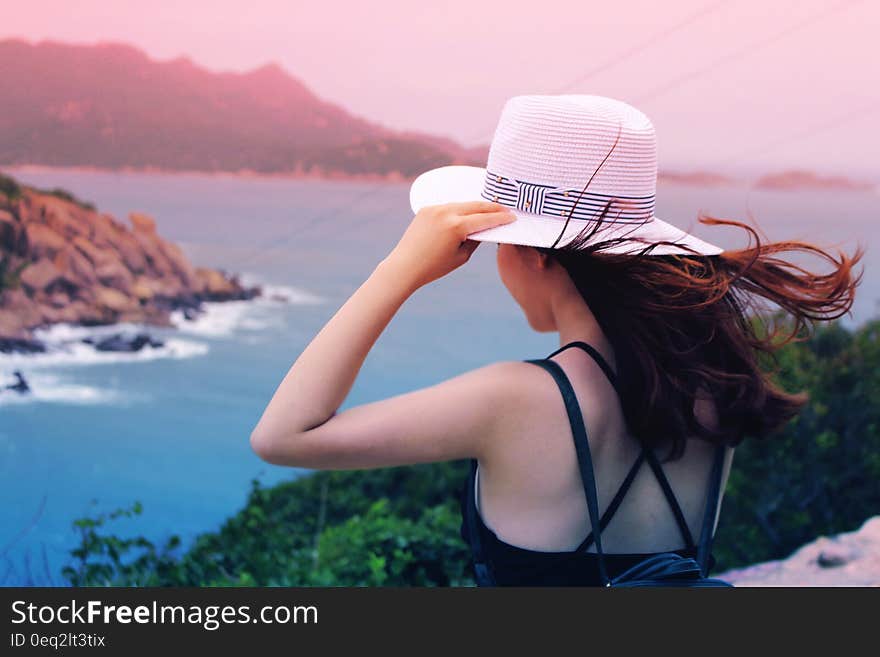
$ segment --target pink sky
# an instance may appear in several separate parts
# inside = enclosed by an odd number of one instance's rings
[[[275,60],[319,94],[357,114],[396,128],[417,129],[453,137],[466,144],[488,143],[504,99],[520,93],[594,93],[630,101],[651,116],[658,130],[661,166],[680,169],[764,170],[795,166],[880,179],[880,44],[880,4],[874,0],[744,0],[732,3],[715,0],[621,0],[599,3],[577,0],[542,0],[530,6],[521,0],[425,2],[397,0],[303,2],[292,0],[205,1],[162,0],[140,3],[99,0],[27,0],[4,8],[0,36],[84,43],[119,41],[133,44],[159,60],[185,55],[211,70],[247,70]],[[702,14],[670,33],[703,9]]]

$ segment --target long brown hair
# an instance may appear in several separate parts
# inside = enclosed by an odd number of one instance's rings
[[[622,237],[589,243],[605,219],[611,205],[610,201],[600,216],[560,249],[537,248],[559,262],[566,270],[614,348],[621,402],[630,433],[644,444],[653,447],[672,441],[667,460],[681,458],[689,435],[735,447],[747,436],[763,438],[782,428],[810,400],[807,392],[786,392],[770,379],[778,371],[777,350],[789,342],[807,339],[815,321],[836,319],[849,312],[865,268],[854,277],[853,267],[865,253],[860,244],[851,257],[839,251],[839,260],[819,247],[800,241],[762,243],[757,230],[742,222],[700,214],[698,222],[709,225],[727,225],[745,229],[750,235],[748,247],[709,256],[699,254],[649,255],[656,246],[673,242]],[[786,251],[813,254],[833,264],[831,272],[816,274],[780,257]],[[704,426],[694,417],[694,400],[701,393],[714,400],[719,430]],[[602,252],[611,244],[643,241],[647,246],[629,254]],[[765,353],[774,368],[762,371],[759,354]],[[787,312],[794,321],[775,322]],[[768,300],[779,308],[767,314]]]

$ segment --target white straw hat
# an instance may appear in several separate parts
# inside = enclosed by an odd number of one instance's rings
[[[610,253],[629,253],[641,251],[649,245],[629,238],[641,238],[651,242],[666,240],[694,249],[699,254],[714,255],[724,251],[654,216],[657,169],[656,138],[652,123],[645,114],[623,102],[599,96],[573,95],[523,95],[510,98],[505,104],[491,144],[486,167],[455,165],[436,168],[420,174],[411,185],[410,200],[414,213],[426,206],[486,199],[512,207],[517,218],[513,222],[468,235],[468,239],[544,247],[562,247],[586,227],[592,228],[605,210],[601,228],[594,233],[588,244],[610,239],[625,238],[602,249]],[[691,252],[673,245],[658,244],[647,255],[686,254]]]

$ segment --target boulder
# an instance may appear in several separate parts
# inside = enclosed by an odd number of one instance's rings
[[[36,259],[53,256],[59,250],[65,247],[66,243],[65,239],[45,224],[32,222],[26,222],[25,227],[28,248],[28,252],[31,258]]]
[[[85,256],[94,268],[109,262],[118,261],[118,253],[112,250],[100,248],[84,237],[80,235],[72,239],[72,245],[76,248]]]
[[[39,303],[28,296],[23,288],[5,290],[2,296],[2,305],[0,305],[0,336],[16,338],[27,338],[31,337],[29,329],[41,325],[43,321]]]
[[[155,235],[156,233],[156,224],[155,219],[145,214],[136,212],[129,213],[129,219],[135,233],[143,233]]]
[[[814,541],[801,547],[785,559],[760,563],[714,575],[732,583],[736,586],[880,586],[880,514],[867,519],[860,528],[833,536],[821,536]]]
[[[133,336],[129,336],[122,333],[118,333],[101,339],[85,338],[82,342],[88,342],[93,344],[96,350],[101,351],[134,352],[139,351],[146,346],[154,347],[160,347],[164,345],[163,341],[152,338],[148,333],[139,333]]]
[[[103,285],[116,289],[128,295],[132,295],[132,287],[134,283],[134,277],[128,268],[119,260],[113,260],[102,264],[94,269],[94,273],[98,280]]]
[[[30,391],[30,387],[23,375],[18,369],[12,373],[16,379],[14,383],[6,385],[4,389],[8,391],[16,392],[22,394],[26,393]]]
[[[95,303],[100,308],[105,308],[115,312],[120,312],[130,310],[137,305],[137,301],[120,291],[106,286],[98,286],[95,290]]]
[[[95,267],[91,261],[77,248],[69,244],[62,250],[57,253],[53,261],[57,268],[80,287],[86,287],[94,285],[98,280],[96,273]]]
[[[46,352],[45,344],[37,340],[21,338],[7,337],[0,337],[0,353],[22,353],[29,354]]]
[[[142,301],[147,301],[155,296],[153,286],[149,278],[142,276],[136,276],[131,286],[130,291],[134,297]]]
[[[187,260],[182,251],[178,246],[164,240],[159,239],[158,242],[160,250],[171,265],[173,271],[185,287],[191,288],[195,281],[195,273],[194,269]]]
[[[27,266],[22,272],[20,278],[21,283],[28,289],[33,292],[46,290],[60,279],[62,278],[62,274],[52,261],[48,259],[42,259]]]

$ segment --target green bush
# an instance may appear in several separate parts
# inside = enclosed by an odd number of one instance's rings
[[[21,196],[21,186],[12,178],[3,174],[0,174],[0,193],[4,194],[9,200],[15,200]]]
[[[17,266],[13,267],[11,264],[12,260],[11,256],[0,255],[0,296],[4,290],[17,288],[20,284],[20,276],[23,271],[30,263],[26,261],[21,263]]]
[[[245,506],[215,531],[202,534],[184,551],[174,536],[160,549],[144,538],[124,539],[98,533],[113,515],[76,521],[83,544],[71,553],[77,562],[63,572],[71,584],[157,585],[188,586],[211,585],[390,585],[437,586],[471,584],[468,550],[460,538],[458,496],[467,474],[466,461],[372,470],[316,472],[267,489],[254,480]],[[880,510],[880,332],[880,319],[851,332],[837,323],[821,325],[807,341],[788,345],[778,353],[778,382],[789,391],[808,390],[811,398],[806,410],[777,435],[761,442],[748,437],[737,450],[725,494],[715,542],[716,572],[761,561],[786,557],[796,548],[819,535],[852,530]]]
[[[62,188],[53,188],[44,190],[36,189],[38,192],[56,197],[75,204],[86,210],[94,211],[96,209],[94,204],[89,202],[83,201],[79,199],[70,192]]]
[[[0,193],[4,194],[10,202],[20,198],[24,189],[32,189],[39,193],[53,196],[75,204],[86,210],[94,211],[96,209],[94,204],[89,202],[83,201],[67,190],[61,188],[43,189],[22,185],[13,178],[0,173]]]

